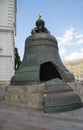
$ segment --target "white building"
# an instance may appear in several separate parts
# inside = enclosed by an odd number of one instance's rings
[[[0,0],[0,84],[9,84],[10,82],[10,80],[14,73],[14,48],[15,44],[14,39],[16,32],[16,0]]]

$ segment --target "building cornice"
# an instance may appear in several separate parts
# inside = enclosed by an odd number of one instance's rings
[[[1,57],[6,58],[11,58],[13,56],[9,55],[0,55],[0,59]]]
[[[73,63],[83,62],[83,59],[76,59],[78,60],[66,61],[62,62],[66,64]]]
[[[0,32],[3,32],[14,33],[14,30],[12,29],[4,29],[6,28],[2,29],[0,27]]]

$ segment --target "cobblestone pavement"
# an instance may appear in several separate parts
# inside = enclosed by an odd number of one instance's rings
[[[0,102],[0,130],[83,130],[83,108],[68,112],[60,113],[55,113],[49,114],[45,113],[42,111],[35,110],[31,110],[25,107],[21,106],[14,105],[6,103]]]

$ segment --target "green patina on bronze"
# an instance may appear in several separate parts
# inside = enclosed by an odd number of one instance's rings
[[[57,112],[69,111],[72,110],[82,107],[82,103],[80,99],[80,98],[76,92],[74,92],[74,91],[68,84],[61,80],[56,78],[57,79],[54,79],[50,80],[45,83],[44,98],[44,112],[50,113]]]
[[[14,85],[24,85],[35,84],[39,84],[39,83],[47,81],[54,78],[59,78],[66,82],[70,82],[74,81],[74,77],[73,74],[70,73],[63,64],[60,58],[59,54],[58,45],[57,41],[55,37],[51,35],[47,28],[45,26],[45,22],[41,19],[39,18],[36,22],[36,27],[32,30],[31,34],[33,34],[27,38],[26,39],[25,44],[25,48],[24,57],[21,65],[19,69],[13,77],[11,81],[11,84]]]
[[[19,69],[17,70],[16,74],[12,77],[11,81],[11,85],[31,85],[36,84],[45,83],[45,86],[44,97],[45,95],[44,102],[41,103],[44,105],[44,111],[49,113],[52,112],[59,112],[72,110],[78,108],[80,108],[82,105],[81,101],[78,95],[68,86],[66,82],[74,82],[75,80],[73,74],[69,72],[63,64],[60,58],[59,53],[58,45],[57,41],[55,37],[51,35],[47,28],[45,27],[45,23],[41,18],[41,14],[39,18],[36,22],[36,27],[32,30],[31,34],[33,34],[27,38],[26,37],[25,46],[25,50],[23,60],[21,64]]]

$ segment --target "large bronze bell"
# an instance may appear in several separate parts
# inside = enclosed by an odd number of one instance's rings
[[[44,96],[46,93],[46,96],[44,100],[44,111],[49,113],[52,112],[59,112],[72,110],[78,108],[80,108],[82,105],[81,101],[79,97],[71,88],[66,82],[74,82],[75,80],[73,74],[69,72],[63,64],[60,58],[58,50],[58,44],[56,39],[54,36],[50,35],[50,33],[46,27],[45,28],[45,23],[40,17],[36,22],[36,27],[33,29],[31,33],[32,35],[27,38],[25,42],[25,50],[23,59],[22,63],[16,73],[12,78],[11,81],[11,85],[27,85],[28,88],[28,85],[36,84],[45,83],[45,85]]]
[[[74,81],[74,77],[73,74],[70,73],[63,64],[60,58],[58,51],[58,44],[56,38],[54,36],[50,35],[50,33],[44,25],[45,25],[45,23],[42,19],[38,19],[36,22],[36,27],[31,31],[32,35],[27,38],[26,39],[25,44],[25,48],[24,57],[21,65],[19,69],[13,77],[11,81],[11,84],[14,85],[22,85],[37,84],[41,83],[45,81],[47,81],[51,79],[57,78],[61,79],[66,82],[70,82]]]

